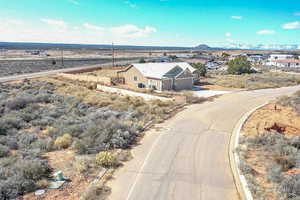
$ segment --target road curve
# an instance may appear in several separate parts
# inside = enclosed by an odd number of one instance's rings
[[[295,87],[239,92],[225,95],[214,100],[214,101],[188,107],[171,119],[146,132],[146,134],[139,145],[133,149],[134,159],[128,162],[120,169],[115,174],[113,180],[107,184],[112,188],[112,193],[109,198],[111,200],[181,200],[185,199],[190,200],[234,200],[239,199],[234,182],[230,167],[228,155],[228,150],[231,133],[239,119],[248,111],[262,104],[279,96],[291,94],[300,89],[300,85]]]

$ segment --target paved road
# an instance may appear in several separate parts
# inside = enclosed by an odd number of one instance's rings
[[[230,168],[228,153],[229,142],[231,133],[235,125],[242,116],[250,110],[278,96],[286,94],[290,94],[300,89],[300,85],[296,87],[278,89],[239,92],[228,94],[218,98],[213,101],[198,105],[193,105],[178,114],[173,118],[147,132],[140,145],[133,149],[134,159],[125,164],[125,166],[117,171],[114,178],[109,184],[112,189],[111,200],[236,200],[238,197]]]
[[[36,78],[44,76],[53,75],[60,73],[72,72],[73,71],[82,70],[91,68],[100,67],[111,66],[111,61],[110,61],[106,63],[102,63],[95,65],[79,67],[68,68],[55,70],[38,72],[34,73],[30,73],[26,74],[9,76],[4,77],[0,77],[0,83],[25,79]],[[139,61],[137,60],[127,60],[125,61],[119,61],[115,63],[115,64],[119,65],[131,63]]]

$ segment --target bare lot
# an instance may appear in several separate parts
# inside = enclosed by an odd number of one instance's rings
[[[38,189],[47,189],[53,172],[61,170],[67,178],[71,178],[72,182],[67,183],[59,190],[49,190],[42,198],[47,199],[86,199],[96,191],[102,191],[100,195],[110,192],[103,185],[91,188],[87,187],[103,167],[107,167],[97,156],[99,152],[113,152],[117,149],[129,149],[141,135],[143,126],[150,121],[159,122],[172,115],[171,111],[175,105],[171,102],[151,101],[145,102],[142,98],[122,97],[92,90],[88,84],[53,78],[44,78],[36,80],[0,85],[0,195],[0,199],[13,199],[21,195],[32,192]],[[30,193],[25,199],[40,199]],[[118,163],[128,156],[126,153],[122,158],[117,158]]]
[[[203,82],[207,82],[209,84],[220,86],[227,88],[233,88],[253,90],[257,89],[272,88],[284,87],[297,85],[300,84],[300,75],[281,73],[277,73],[265,72],[267,73],[257,74],[234,75],[214,75],[208,78],[200,80]]]
[[[280,99],[274,104],[267,105],[254,113],[244,126],[243,131],[244,135],[241,139],[240,145],[238,149],[241,160],[240,167],[247,180],[254,199],[291,200],[299,199],[300,195],[299,189],[300,175],[300,122],[299,109],[300,101],[300,96],[299,92],[291,97],[284,97]]]
[[[90,58],[82,59],[68,59],[64,60],[64,64],[62,66],[62,61],[60,60],[49,59],[51,58],[47,59],[39,60],[0,60],[0,77],[29,73],[44,71],[60,69],[76,67],[95,65],[100,64],[107,63],[111,62],[111,59],[102,59],[104,58],[96,59],[88,59]],[[128,60],[129,64],[131,59],[131,58],[118,58],[120,59],[116,59],[116,61],[124,61]]]

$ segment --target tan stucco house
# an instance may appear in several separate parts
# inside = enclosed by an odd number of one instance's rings
[[[196,77],[194,72],[197,70],[187,63],[182,62],[180,63],[153,63],[133,64],[124,70],[118,72],[119,77],[124,77],[125,81],[125,84],[135,88],[144,88],[153,89],[161,91],[166,90],[181,90],[192,89]]]

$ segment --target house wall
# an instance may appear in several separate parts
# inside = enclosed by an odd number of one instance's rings
[[[135,67],[132,67],[127,70],[122,72],[119,72],[119,76],[122,77],[124,77],[125,81],[125,84],[130,86],[133,87],[138,88],[138,84],[141,83],[145,85],[146,88],[148,85],[148,79],[141,74]]]
[[[192,73],[188,70],[185,70],[184,73],[181,74],[177,77],[176,77],[174,85],[176,87],[173,89],[178,90],[185,90],[192,89],[192,88],[194,84],[194,77]]]
[[[171,79],[163,79],[162,82],[162,90],[172,90],[173,88],[173,80]]]
[[[162,82],[161,80],[148,78],[148,82],[146,86],[148,88],[153,88],[160,91],[162,90]]]
[[[175,86],[175,90],[187,90],[192,89],[193,85],[193,78],[179,78],[181,79],[176,79],[174,84]]]

